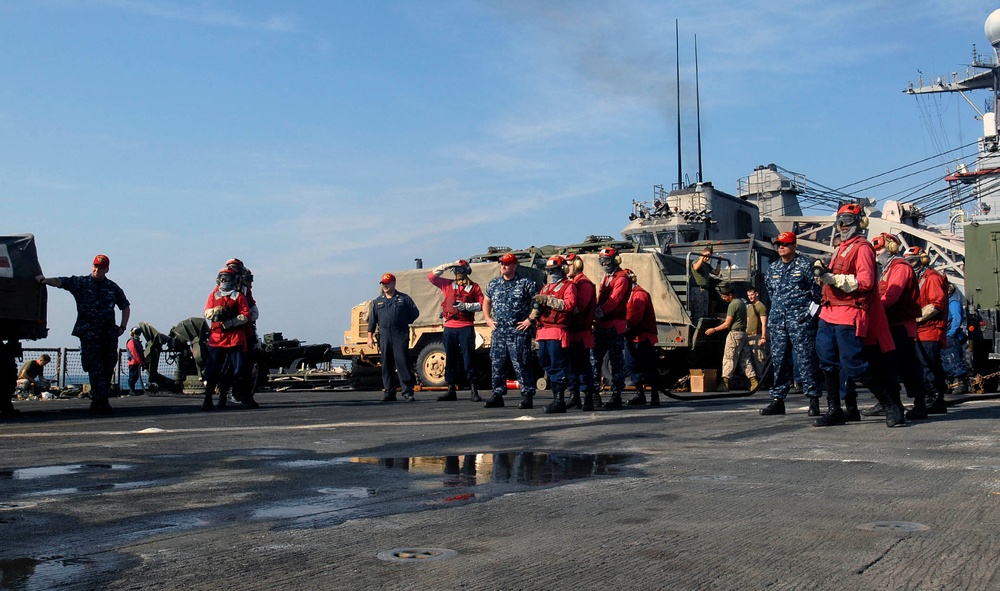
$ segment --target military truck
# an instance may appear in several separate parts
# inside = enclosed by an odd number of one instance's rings
[[[38,261],[33,234],[23,234],[10,236],[0,236],[0,416],[10,416],[16,414],[11,402],[17,375],[16,361],[24,356],[20,341],[42,339],[47,336],[47,291],[35,281],[35,277],[43,273]]]
[[[978,374],[978,388],[973,384],[973,390],[996,391],[998,382],[996,374],[1000,367],[1000,339],[997,332],[1000,327],[1000,249],[997,244],[1000,239],[1000,222],[984,222],[965,225],[966,247],[978,255],[965,261],[965,288],[968,335],[971,344],[974,373]]]
[[[714,283],[731,282],[741,291],[751,284],[760,288],[762,269],[777,256],[771,244],[763,239],[758,207],[752,202],[720,192],[709,183],[698,184],[666,193],[661,186],[653,204],[633,203],[633,213],[620,241],[610,236],[587,236],[580,244],[539,246],[518,250],[492,246],[486,253],[467,257],[472,267],[472,279],[484,286],[499,273],[498,259],[508,251],[520,258],[519,272],[543,283],[545,259],[554,254],[578,253],[584,261],[585,273],[597,284],[604,277],[596,255],[601,248],[613,245],[620,253],[622,266],[635,272],[638,281],[652,296],[658,327],[660,371],[670,382],[687,375],[690,368],[717,368],[721,363],[724,336],[704,337],[704,329],[723,322],[725,309],[720,299],[709,295],[715,291],[697,288],[691,270],[691,264],[707,246],[712,249],[713,265],[721,270]],[[428,387],[444,387],[445,354],[442,341],[443,325],[440,317],[442,298],[440,290],[427,280],[427,269],[397,272],[397,289],[412,296],[421,312],[410,333],[410,350],[419,384]],[[367,319],[371,301],[366,301],[352,308],[350,328],[345,333],[341,354],[355,361],[355,368],[378,365],[378,349],[367,346]],[[489,375],[490,332],[480,312],[476,317],[477,351],[477,375]],[[547,380],[543,375],[536,386],[547,389]]]

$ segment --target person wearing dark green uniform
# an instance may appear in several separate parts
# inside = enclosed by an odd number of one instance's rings
[[[707,329],[705,334],[709,335],[726,330],[730,331],[726,338],[722,368],[723,388],[728,389],[730,380],[734,374],[736,366],[740,366],[751,384],[751,390],[756,389],[758,384],[756,372],[751,357],[751,350],[746,330],[747,315],[746,304],[742,299],[735,297],[732,286],[725,284],[719,287],[719,292],[723,300],[727,305],[726,320],[719,326]]]

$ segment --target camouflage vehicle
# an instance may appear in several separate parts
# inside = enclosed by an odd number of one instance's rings
[[[5,416],[15,414],[10,401],[14,390],[17,374],[16,361],[24,356],[20,341],[42,339],[47,336],[47,290],[35,281],[35,277],[43,273],[38,261],[33,234],[0,236],[0,414]]]

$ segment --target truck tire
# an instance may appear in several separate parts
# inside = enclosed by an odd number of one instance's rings
[[[423,347],[417,357],[416,370],[416,375],[420,384],[427,387],[441,387],[446,386],[445,373],[446,356],[444,347],[442,341],[433,341]]]

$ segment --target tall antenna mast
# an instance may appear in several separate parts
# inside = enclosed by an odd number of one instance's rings
[[[678,188],[683,188],[682,158],[681,151],[681,116],[680,93],[679,49],[679,27],[678,20],[675,18],[675,41],[676,63],[676,68],[677,120],[677,140]]]
[[[696,80],[696,103],[697,125],[697,149],[698,169],[697,182],[703,182],[702,159],[702,143],[700,117],[700,82],[698,66],[698,57],[697,34],[694,35],[695,45],[694,49]]]

